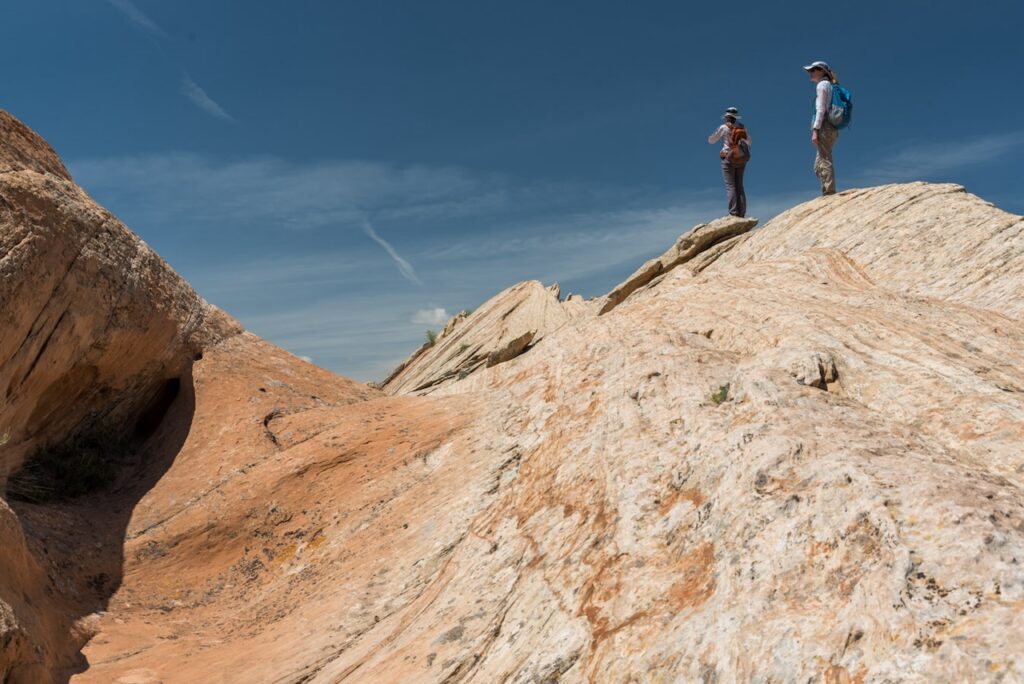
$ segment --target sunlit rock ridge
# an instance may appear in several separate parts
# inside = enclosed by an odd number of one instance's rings
[[[917,183],[851,190],[794,207],[766,224],[726,217],[694,228],[604,297],[587,300],[535,282],[520,283],[455,319],[376,388],[333,375],[264,342],[201,298],[136,236],[77,187],[49,145],[5,112],[0,117],[0,601],[0,682],[165,682],[1007,682],[1024,680],[1024,240],[1024,218],[1006,213],[955,186]],[[88,453],[84,473],[107,477],[82,495],[58,466]]]

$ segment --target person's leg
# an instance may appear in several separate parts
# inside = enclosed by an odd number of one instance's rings
[[[735,215],[738,207],[737,192],[736,184],[735,169],[729,161],[722,159],[722,166],[723,178],[727,190],[729,213],[731,215]]]
[[[745,217],[747,212],[747,205],[743,178],[745,170],[745,165],[735,167],[734,173],[737,198],[736,216]]]
[[[828,127],[826,139],[828,160],[827,169],[827,175],[824,193],[828,195],[835,194],[836,190],[836,178],[833,155],[833,150],[839,135],[838,131],[834,128]]]
[[[817,153],[814,167],[815,173],[819,179],[823,195],[830,195],[836,192],[835,176],[832,151],[839,133],[836,129],[828,127],[822,127],[818,133]]]

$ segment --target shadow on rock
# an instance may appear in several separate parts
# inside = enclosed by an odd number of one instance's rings
[[[66,652],[61,655],[67,669],[55,675],[60,683],[90,667],[81,650],[95,632],[91,616],[107,609],[111,598],[121,585],[125,566],[124,549],[129,525],[137,504],[170,468],[190,432],[195,409],[195,392],[191,367],[179,378],[167,379],[156,388],[149,404],[141,411],[133,425],[90,431],[34,456],[8,484],[8,499],[22,524],[31,553],[47,573],[54,608],[67,622],[69,638]],[[34,674],[25,672],[27,679],[15,669],[11,671],[12,681],[33,681]]]

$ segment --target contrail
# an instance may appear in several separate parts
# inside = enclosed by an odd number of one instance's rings
[[[189,76],[185,75],[182,81],[182,93],[192,101],[198,107],[212,116],[226,121],[233,122],[233,117],[229,114],[216,102]]]
[[[406,279],[415,284],[422,287],[423,283],[416,274],[411,264],[399,255],[390,244],[378,235],[373,228],[369,221],[364,221],[364,230],[368,236],[384,248],[396,264],[400,272]]]
[[[180,92],[201,109],[212,116],[223,120],[233,122],[233,117],[229,114],[200,87],[189,75],[185,74],[182,79]],[[159,39],[169,39],[168,33],[152,19],[136,6],[132,0],[108,0],[109,4],[121,12],[137,27]]]
[[[130,0],[107,0],[110,4],[122,12],[131,21],[139,27],[160,37],[166,38],[167,34],[159,25],[143,12]]]

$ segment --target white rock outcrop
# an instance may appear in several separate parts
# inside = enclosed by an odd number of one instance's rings
[[[576,318],[591,316],[596,313],[597,303],[572,294],[564,301],[560,300],[560,289],[557,284],[545,288],[539,281],[526,281],[513,286],[493,297],[471,313],[462,312],[451,319],[432,343],[425,344],[391,374],[380,386],[389,393],[431,393],[441,385],[464,379],[475,371],[507,361],[523,353],[548,334]]]

